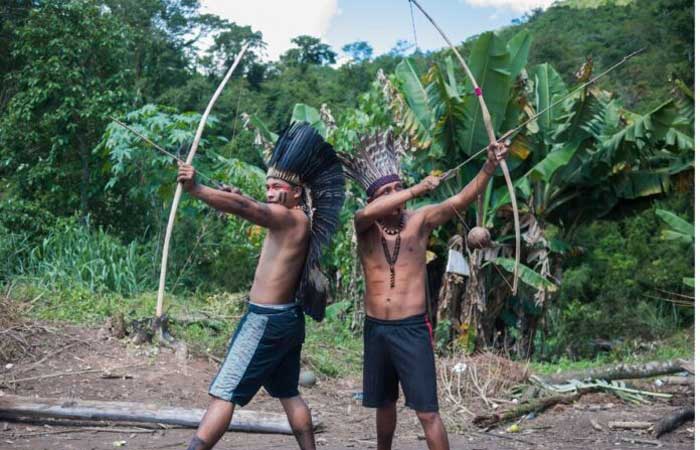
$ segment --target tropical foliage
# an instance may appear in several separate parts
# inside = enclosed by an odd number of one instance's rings
[[[250,27],[202,13],[196,0],[47,0],[42,2],[15,0],[3,14],[0,32],[0,237],[1,284],[27,283],[57,292],[76,292],[82,306],[94,295],[148,296],[155,287],[160,249],[176,171],[174,161],[111,120],[117,118],[178,158],[189,145],[203,109],[226,67],[246,39],[253,44],[209,119],[195,164],[202,183],[235,185],[253,197],[262,198],[265,152],[289,120],[307,120],[338,148],[351,152],[359,133],[392,127],[401,138],[404,177],[410,184],[430,173],[442,173],[470,159],[426,201],[438,201],[462,188],[479,170],[488,141],[472,87],[447,50],[424,54],[399,41],[390,53],[375,56],[367,41],[348,43],[342,50],[350,59],[342,65],[332,48],[312,36],[295,37],[292,48],[276,61],[264,61],[265,36]],[[461,283],[461,312],[440,326],[445,348],[496,346],[522,356],[590,355],[590,341],[599,338],[654,338],[689,323],[693,312],[666,301],[662,291],[687,295],[692,284],[694,131],[692,3],[685,1],[638,0],[634,2],[561,2],[546,11],[534,11],[510,27],[466,40],[459,46],[481,87],[499,137],[512,130],[509,165],[517,193],[523,240],[519,295],[511,296],[514,235],[511,207],[501,174],[497,173],[478,204],[431,236],[428,269],[433,311],[437,310],[449,243],[479,223],[491,230],[494,248],[467,253],[472,276]],[[168,291],[241,292],[250,285],[264,231],[235,218],[223,218],[203,205],[185,198],[175,231]],[[342,227],[323,261],[333,281],[335,304],[329,310],[329,319],[357,326],[362,310],[362,280],[350,218],[363,201],[361,193],[349,185]],[[586,80],[641,46],[648,49],[594,85],[581,89]],[[211,44],[197,53],[196,46],[205,36]],[[477,315],[473,305],[485,305]]]

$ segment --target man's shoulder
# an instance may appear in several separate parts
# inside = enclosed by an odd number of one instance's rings
[[[289,228],[298,229],[303,229],[310,233],[311,225],[311,221],[309,217],[304,210],[298,208],[288,209],[291,220],[292,226]]]

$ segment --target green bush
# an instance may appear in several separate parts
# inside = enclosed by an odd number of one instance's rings
[[[662,226],[652,207],[628,217],[614,221],[600,220],[580,228],[573,238],[573,244],[583,250],[581,255],[568,261],[563,274],[559,299],[549,311],[550,332],[547,346],[550,353],[560,354],[566,351],[573,356],[589,356],[595,352],[593,339],[611,340],[631,338],[658,339],[692,323],[693,313],[692,309],[678,307],[666,301],[674,292],[692,295],[682,278],[694,276],[693,246],[661,239]]]
[[[0,226],[4,227],[7,232],[25,235],[31,241],[37,241],[46,234],[54,223],[56,219],[53,215],[35,203],[10,195],[8,195],[0,200]]]

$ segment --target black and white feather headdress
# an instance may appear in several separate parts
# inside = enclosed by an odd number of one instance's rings
[[[326,303],[329,295],[329,283],[319,266],[322,248],[328,244],[340,221],[339,215],[345,198],[344,178],[342,165],[333,148],[315,129],[305,122],[296,122],[287,128],[280,136],[273,150],[268,165],[268,177],[278,178],[304,188],[305,209],[311,221],[311,233],[306,260],[296,294],[297,301],[302,303],[305,313],[320,322],[324,316]]]
[[[377,132],[363,135],[359,139],[359,145],[354,154],[338,152],[338,156],[342,161],[346,175],[359,183],[365,190],[368,197],[372,197],[378,188],[392,182],[400,181],[400,164],[399,155],[396,150],[394,137],[390,128],[384,132]]]

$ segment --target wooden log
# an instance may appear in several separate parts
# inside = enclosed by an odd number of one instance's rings
[[[552,384],[560,384],[565,383],[571,380],[578,380],[582,381],[591,380],[608,380],[633,379],[646,378],[661,375],[666,375],[685,371],[687,366],[687,362],[680,359],[650,362],[641,364],[623,364],[625,363],[579,371],[565,372],[548,376],[540,377],[546,382]]]
[[[612,430],[618,429],[635,430],[646,430],[652,428],[653,424],[649,422],[633,421],[612,421],[608,423],[608,427]]]
[[[158,423],[197,428],[205,410],[196,408],[186,408],[143,403],[94,401],[74,399],[50,399],[32,398],[10,395],[0,396],[0,419],[11,420],[20,420],[24,418],[49,418],[112,421],[117,422],[124,421],[134,423]],[[271,413],[237,409],[228,430],[233,431],[264,433],[293,434],[285,414]],[[314,428],[319,426],[318,420],[314,418]]]
[[[687,421],[694,419],[694,407],[684,407],[669,414],[660,419],[654,426],[654,436],[657,438],[664,434],[674,430]]]
[[[669,376],[661,377],[660,380],[663,384],[671,385],[684,386],[694,386],[695,384],[694,376],[685,376],[687,377],[679,376]]]

